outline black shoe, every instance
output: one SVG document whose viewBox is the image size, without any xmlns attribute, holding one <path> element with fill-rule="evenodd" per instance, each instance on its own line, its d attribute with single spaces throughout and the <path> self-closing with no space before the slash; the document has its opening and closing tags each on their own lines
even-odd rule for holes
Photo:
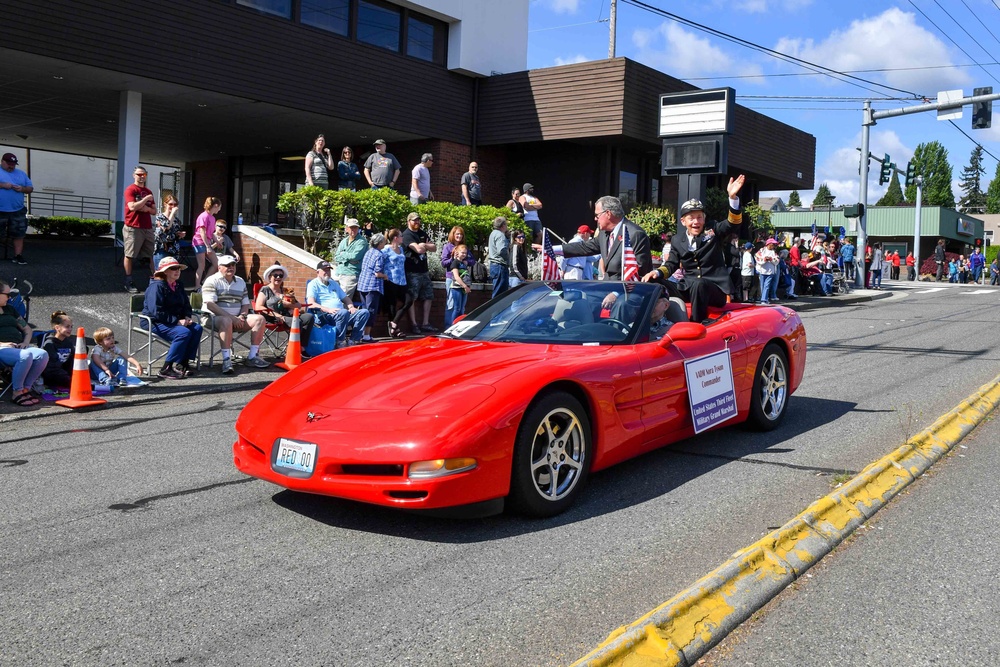
<svg viewBox="0 0 1000 667">
<path fill-rule="evenodd" d="M 167 364 L 157 374 L 159 378 L 174 380 L 183 379 L 184 376 L 182 372 L 174 368 L 171 364 Z"/>
<path fill-rule="evenodd" d="M 21 265 L 26 265 L 27 263 L 26 261 L 21 254 L 17 254 L 12 258 L 12 263 L 18 264 Z"/>
<path fill-rule="evenodd" d="M 186 362 L 180 364 L 176 370 L 182 374 L 182 376 L 186 378 L 195 375 L 197 371 Z"/>
<path fill-rule="evenodd" d="M 137 294 L 139 290 L 131 279 L 126 281 L 124 288 L 127 292 L 131 294 Z"/>
</svg>

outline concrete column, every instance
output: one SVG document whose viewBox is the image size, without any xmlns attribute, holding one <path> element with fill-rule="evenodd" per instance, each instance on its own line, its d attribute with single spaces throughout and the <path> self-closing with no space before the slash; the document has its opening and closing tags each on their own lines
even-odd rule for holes
<svg viewBox="0 0 1000 667">
<path fill-rule="evenodd" d="M 114 204 L 115 220 L 124 220 L 124 190 L 134 182 L 132 174 L 134 169 L 139 163 L 140 134 L 142 97 L 141 93 L 134 91 L 121 91 L 120 96 L 120 101 L 118 123 L 119 128 L 118 145 L 116 197 Z"/>
</svg>

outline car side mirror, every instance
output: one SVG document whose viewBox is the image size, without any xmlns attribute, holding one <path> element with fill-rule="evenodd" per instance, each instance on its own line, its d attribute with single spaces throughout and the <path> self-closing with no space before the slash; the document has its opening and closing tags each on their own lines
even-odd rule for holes
<svg viewBox="0 0 1000 667">
<path fill-rule="evenodd" d="M 665 348 L 676 342 L 687 340 L 698 340 L 705 337 L 707 330 L 704 324 L 691 322 L 679 322 L 671 326 L 660 340 L 658 344 L 660 347 Z"/>
</svg>

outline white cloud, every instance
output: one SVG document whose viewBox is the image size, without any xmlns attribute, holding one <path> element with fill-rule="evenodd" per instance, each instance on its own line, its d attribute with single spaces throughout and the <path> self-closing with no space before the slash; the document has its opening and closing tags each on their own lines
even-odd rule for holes
<svg viewBox="0 0 1000 667">
<path fill-rule="evenodd" d="M 580 0 L 546 0 L 546 5 L 553 11 L 557 13 L 574 14 L 578 11 L 580 2 Z"/>
<path fill-rule="evenodd" d="M 859 132 L 848 145 L 836 149 L 818 165 L 815 181 L 817 186 L 825 182 L 836 199 L 835 204 L 845 204 L 857 202 L 860 194 L 860 177 L 858 171 L 860 163 L 860 152 L 856 148 L 862 144 Z M 869 140 L 870 153 L 880 157 L 887 152 L 900 170 L 905 170 L 905 165 L 912 157 L 914 148 L 905 145 L 895 132 L 876 129 L 872 130 Z M 877 185 L 880 162 L 871 161 L 869 165 L 869 176 L 867 197 L 869 204 L 873 204 L 880 199 L 887 189 L 888 185 Z M 800 192 L 803 203 L 811 201 L 815 194 L 815 190 Z"/>
<path fill-rule="evenodd" d="M 786 37 L 778 41 L 775 50 L 839 71 L 884 68 L 907 68 L 951 65 L 952 61 L 945 43 L 916 23 L 915 15 L 896 8 L 891 8 L 876 17 L 853 21 L 847 29 L 833 31 L 824 41 Z M 881 80 L 890 86 L 932 97 L 940 90 L 968 87 L 970 80 L 966 72 L 953 66 L 941 69 L 916 69 L 857 75 L 867 79 Z"/>
<path fill-rule="evenodd" d="M 577 54 L 568 58 L 556 57 L 555 60 L 555 65 L 559 66 L 563 65 L 581 63 L 591 59 L 582 54 Z"/>
<path fill-rule="evenodd" d="M 750 75 L 761 73 L 760 67 L 735 60 L 719 48 L 712 46 L 708 39 L 685 30 L 675 23 L 665 21 L 655 28 L 634 30 L 631 40 L 638 49 L 637 59 L 676 78 L 686 78 L 717 73 Z"/>
</svg>

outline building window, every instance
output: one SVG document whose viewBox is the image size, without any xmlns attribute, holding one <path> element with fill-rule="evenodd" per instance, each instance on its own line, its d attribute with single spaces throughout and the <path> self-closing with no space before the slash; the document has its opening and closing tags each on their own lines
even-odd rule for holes
<svg viewBox="0 0 1000 667">
<path fill-rule="evenodd" d="M 323 29 L 342 36 L 348 36 L 349 29 L 350 0 L 301 0 L 301 15 L 300 20 L 304 24 Z"/>
<path fill-rule="evenodd" d="M 637 203 L 637 191 L 638 175 L 634 173 L 623 171 L 619 171 L 619 192 L 618 196 L 627 212 Z"/>
<path fill-rule="evenodd" d="M 399 10 L 364 0 L 360 0 L 358 4 L 357 41 L 399 52 L 400 47 L 401 14 Z"/>
<path fill-rule="evenodd" d="M 253 8 L 265 13 L 278 16 L 289 19 L 291 18 L 292 0 L 237 0 L 237 4 Z"/>
<path fill-rule="evenodd" d="M 435 25 L 429 22 L 410 15 L 407 26 L 407 55 L 431 62 L 435 62 Z"/>
</svg>

